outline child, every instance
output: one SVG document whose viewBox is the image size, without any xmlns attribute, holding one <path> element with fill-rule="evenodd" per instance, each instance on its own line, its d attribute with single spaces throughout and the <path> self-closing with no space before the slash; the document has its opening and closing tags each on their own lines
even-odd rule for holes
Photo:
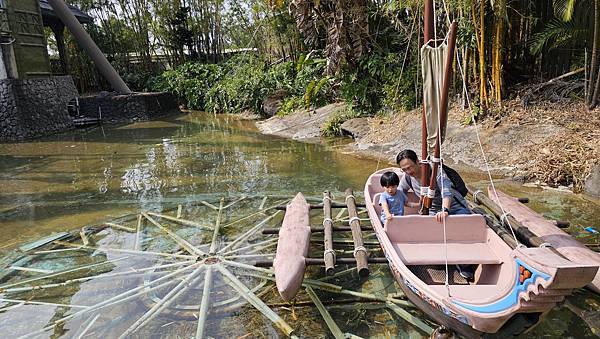
<svg viewBox="0 0 600 339">
<path fill-rule="evenodd" d="M 382 209 L 380 219 L 383 224 L 394 215 L 400 216 L 404 214 L 404 207 L 407 201 L 407 198 L 403 191 L 398 191 L 398 187 L 400 183 L 400 180 L 398 176 L 395 172 L 388 171 L 383 174 L 380 179 L 380 183 L 384 190 L 380 196 L 379 204 L 381 205 Z"/>
</svg>

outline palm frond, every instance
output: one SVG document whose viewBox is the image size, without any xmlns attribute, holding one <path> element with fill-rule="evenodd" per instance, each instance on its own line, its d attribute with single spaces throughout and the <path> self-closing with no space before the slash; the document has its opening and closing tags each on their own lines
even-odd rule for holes
<svg viewBox="0 0 600 339">
<path fill-rule="evenodd" d="M 543 31 L 535 34 L 529 46 L 532 54 L 537 55 L 541 54 L 544 50 L 551 50 L 568 44 L 576 40 L 584 39 L 588 32 L 587 29 L 577 26 L 571 22 L 565 22 L 558 19 L 554 19 L 547 24 Z"/>
<path fill-rule="evenodd" d="M 553 0 L 554 11 L 555 15 L 559 18 L 566 22 L 570 21 L 573 17 L 574 9 L 575 11 L 576 0 Z"/>
</svg>

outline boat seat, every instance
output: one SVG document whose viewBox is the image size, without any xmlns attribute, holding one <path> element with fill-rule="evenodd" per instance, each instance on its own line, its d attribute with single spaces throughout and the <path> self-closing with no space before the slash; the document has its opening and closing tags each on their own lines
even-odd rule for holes
<svg viewBox="0 0 600 339">
<path fill-rule="evenodd" d="M 498 264 L 503 263 L 488 243 L 488 232 L 492 232 L 485 223 L 485 219 L 480 215 L 454 215 L 446 218 L 446 245 L 444 245 L 444 234 L 443 225 L 437 222 L 433 216 L 410 215 L 394 217 L 387 222 L 385 227 L 386 233 L 398 254 L 406 265 L 434 265 L 445 264 L 447 254 L 448 264 Z"/>
<path fill-rule="evenodd" d="M 394 248 L 406 265 L 440 265 L 445 264 L 446 252 L 443 242 L 441 243 L 426 243 L 422 244 L 412 243 L 393 243 Z M 502 263 L 486 243 L 447 243 L 448 264 L 498 264 Z"/>
<path fill-rule="evenodd" d="M 498 295 L 501 289 L 499 286 L 494 284 L 495 285 L 449 285 L 450 292 L 450 296 L 457 299 L 462 300 L 468 300 L 470 303 L 483 302 L 491 298 L 490 297 Z M 436 292 L 439 296 L 448 296 L 448 292 L 445 285 L 429 285 L 429 288 Z"/>
</svg>

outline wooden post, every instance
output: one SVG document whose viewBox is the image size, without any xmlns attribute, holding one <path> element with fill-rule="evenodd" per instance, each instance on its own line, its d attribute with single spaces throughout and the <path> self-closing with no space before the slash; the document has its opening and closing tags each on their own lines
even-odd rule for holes
<svg viewBox="0 0 600 339">
<path fill-rule="evenodd" d="M 530 246 L 538 247 L 544 243 L 544 241 L 533 233 L 526 227 L 519 222 L 513 217 L 509 214 L 503 215 L 502 209 L 493 201 L 484 194 L 480 192 L 475 194 L 470 188 L 469 193 L 474 196 L 474 200 L 478 203 L 486 207 L 497 217 L 498 217 L 503 223 L 505 219 L 510 225 L 514 231 L 519 240 Z"/>
<path fill-rule="evenodd" d="M 366 249 L 363 245 L 363 242 L 360 224 L 356 208 L 356 204 L 352 189 L 348 188 L 345 192 L 346 198 L 346 203 L 350 219 L 350 226 L 352 230 L 352 234 L 354 243 L 354 256 L 356 260 L 359 276 L 364 277 L 369 276 L 368 259 L 368 254 Z"/>
<path fill-rule="evenodd" d="M 324 231 L 324 246 L 325 248 L 324 253 L 325 271 L 327 275 L 334 275 L 334 268 L 336 261 L 335 251 L 333 249 L 333 241 L 332 237 L 333 229 L 333 223 L 331 213 L 331 196 L 329 191 L 325 191 L 323 194 L 323 205 L 324 219 L 323 223 Z"/>
</svg>

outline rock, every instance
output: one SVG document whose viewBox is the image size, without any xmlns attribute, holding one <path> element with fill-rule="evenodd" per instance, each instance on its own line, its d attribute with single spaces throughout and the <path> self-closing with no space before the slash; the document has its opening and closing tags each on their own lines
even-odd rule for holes
<svg viewBox="0 0 600 339">
<path fill-rule="evenodd" d="M 369 122 L 367 118 L 356 118 L 345 121 L 340 127 L 343 135 L 347 135 L 352 136 L 355 140 L 360 138 L 368 133 L 370 129 Z"/>
<path fill-rule="evenodd" d="M 584 187 L 585 192 L 595 197 L 600 197 L 600 166 L 595 166 L 592 170 L 590 174 L 586 179 Z"/>
<path fill-rule="evenodd" d="M 262 108 L 267 115 L 271 117 L 275 115 L 283 104 L 285 98 L 289 93 L 285 90 L 277 90 L 271 94 L 264 99 Z"/>
</svg>

